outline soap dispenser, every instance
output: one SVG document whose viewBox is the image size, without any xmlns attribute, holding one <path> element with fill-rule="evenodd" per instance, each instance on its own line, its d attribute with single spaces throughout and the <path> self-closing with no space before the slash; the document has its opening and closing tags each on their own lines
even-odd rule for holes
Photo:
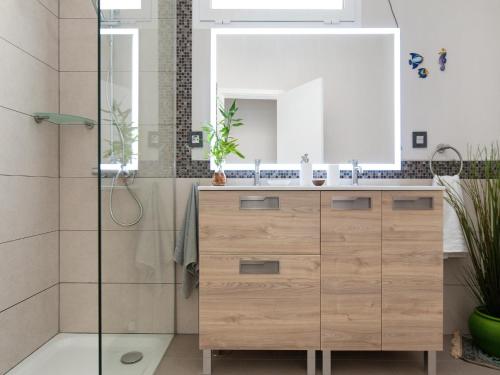
<svg viewBox="0 0 500 375">
<path fill-rule="evenodd" d="M 308 154 L 306 154 L 301 157 L 300 184 L 302 186 L 308 186 L 312 185 L 313 173 L 313 169 Z"/>
</svg>

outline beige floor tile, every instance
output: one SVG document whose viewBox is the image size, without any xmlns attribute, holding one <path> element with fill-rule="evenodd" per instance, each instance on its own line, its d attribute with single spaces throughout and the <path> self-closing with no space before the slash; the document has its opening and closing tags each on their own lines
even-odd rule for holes
<svg viewBox="0 0 500 375">
<path fill-rule="evenodd" d="M 265 375 L 298 374 L 305 375 L 306 359 L 304 351 L 223 351 L 219 353 L 214 352 L 213 361 L 213 375 Z M 420 352 L 403 353 L 389 352 L 383 353 L 335 352 L 333 358 L 333 375 L 425 375 L 424 362 L 424 355 Z M 155 375 L 200 375 L 202 366 L 202 353 L 198 348 L 198 335 L 177 335 L 172 342 Z M 466 363 L 460 360 L 454 360 L 447 353 L 449 349 L 449 335 L 445 339 L 445 353 L 438 353 L 438 375 L 492 375 L 499 372 Z M 321 374 L 321 352 L 317 350 L 317 374 Z"/>
</svg>

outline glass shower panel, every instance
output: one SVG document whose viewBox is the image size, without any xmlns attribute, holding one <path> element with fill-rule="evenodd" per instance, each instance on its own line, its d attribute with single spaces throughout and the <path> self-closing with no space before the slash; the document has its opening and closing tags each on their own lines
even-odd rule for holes
<svg viewBox="0 0 500 375">
<path fill-rule="evenodd" d="M 121 3 L 101 0 L 100 19 L 100 195 L 100 292 L 101 360 L 102 374 L 153 375 L 173 337 L 175 326 L 175 269 L 172 259 L 175 229 L 174 205 L 175 191 L 175 39 L 176 23 L 175 0 L 148 0 L 136 1 L 135 9 L 107 9 Z"/>
</svg>

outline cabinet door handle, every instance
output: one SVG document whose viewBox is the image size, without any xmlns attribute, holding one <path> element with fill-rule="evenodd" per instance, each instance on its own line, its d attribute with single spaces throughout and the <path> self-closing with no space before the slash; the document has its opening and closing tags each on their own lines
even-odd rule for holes
<svg viewBox="0 0 500 375">
<path fill-rule="evenodd" d="M 433 197 L 407 197 L 401 196 L 399 197 L 393 197 L 392 206 L 393 210 L 433 210 L 434 206 L 434 201 Z"/>
<path fill-rule="evenodd" d="M 240 196 L 240 210 L 280 210 L 280 198 L 276 196 L 267 197 L 265 196 Z"/>
<path fill-rule="evenodd" d="M 331 208 L 335 210 L 370 210 L 372 207 L 372 197 L 333 197 L 331 203 Z"/>
<path fill-rule="evenodd" d="M 240 262 L 240 271 L 239 269 L 240 274 L 280 274 L 280 261 L 270 260 L 259 261 L 257 260 L 245 260 L 241 259 Z"/>
</svg>

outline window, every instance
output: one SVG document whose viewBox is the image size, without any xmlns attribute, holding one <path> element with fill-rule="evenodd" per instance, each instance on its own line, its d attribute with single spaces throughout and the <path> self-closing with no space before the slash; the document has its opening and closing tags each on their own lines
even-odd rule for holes
<svg viewBox="0 0 500 375">
<path fill-rule="evenodd" d="M 344 5 L 344 0 L 211 0 L 211 9 L 262 9 L 260 10 L 269 9 L 276 9 L 289 10 L 294 9 L 309 10 L 313 9 L 322 10 L 332 9 L 337 10 L 343 9 Z"/>
<path fill-rule="evenodd" d="M 142 0 L 101 0 L 100 4 L 100 8 L 103 10 L 110 9 L 141 9 L 142 5 L 142 3 L 141 5 Z"/>
<path fill-rule="evenodd" d="M 295 24 L 299 22 L 303 25 L 316 25 L 321 23 L 331 24 L 341 27 L 361 27 L 361 0 L 193 0 L 194 8 L 194 28 L 211 28 L 215 24 L 229 24 L 258 23 L 277 24 L 282 25 L 287 22 Z"/>
</svg>

